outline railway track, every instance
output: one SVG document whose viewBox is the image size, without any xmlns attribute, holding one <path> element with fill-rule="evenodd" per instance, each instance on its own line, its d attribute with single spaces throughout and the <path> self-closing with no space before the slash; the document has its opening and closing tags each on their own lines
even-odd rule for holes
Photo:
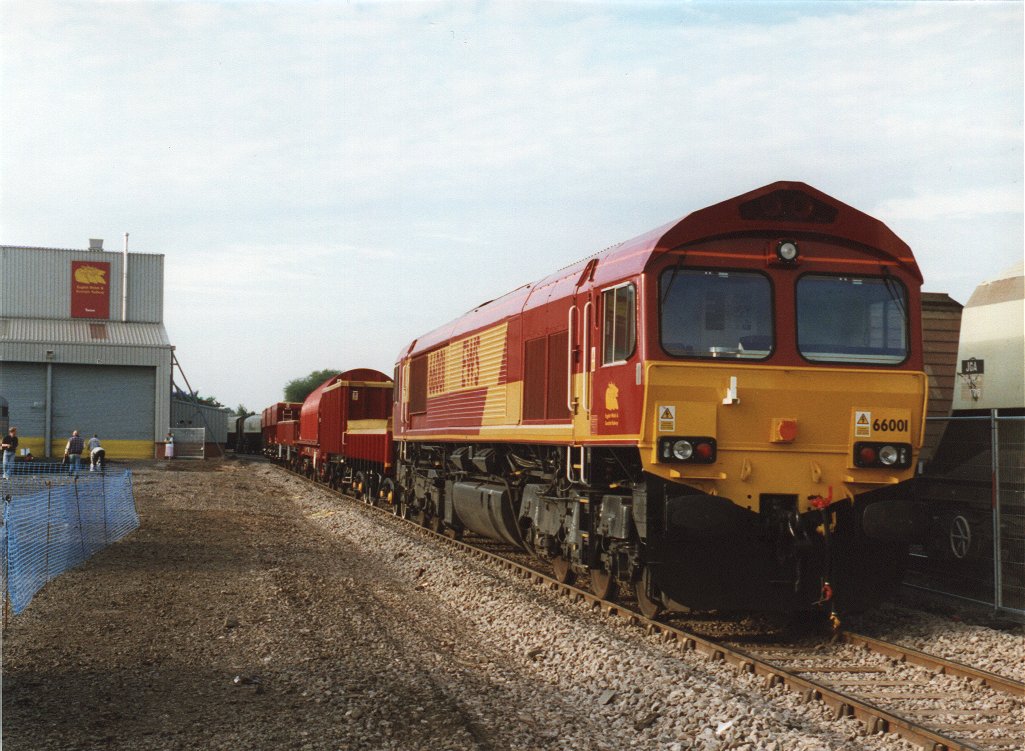
<svg viewBox="0 0 1025 751">
<path fill-rule="evenodd" d="M 578 602 L 583 602 L 611 617 L 620 617 L 671 644 L 734 666 L 739 671 L 764 677 L 767 688 L 781 687 L 800 694 L 806 701 L 819 701 L 829 707 L 837 719 L 852 717 L 861 721 L 867 734 L 894 733 L 919 747 L 933 751 L 1009 751 L 1022 748 L 1021 730 L 1025 723 L 1025 684 L 1014 680 L 897 644 L 842 630 L 830 641 L 751 643 L 728 639 L 712 639 L 668 622 L 647 619 L 627 603 L 606 601 L 586 589 L 560 582 L 493 541 L 471 537 L 463 541 L 395 515 L 391 509 L 374 506 L 292 472 L 317 487 L 386 516 L 421 535 L 435 539 Z"/>
</svg>

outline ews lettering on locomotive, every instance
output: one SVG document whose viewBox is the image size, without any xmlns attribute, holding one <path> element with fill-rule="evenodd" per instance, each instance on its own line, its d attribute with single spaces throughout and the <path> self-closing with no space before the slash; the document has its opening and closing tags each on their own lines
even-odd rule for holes
<svg viewBox="0 0 1025 751">
<path fill-rule="evenodd" d="M 462 350 L 461 373 L 460 377 L 461 387 L 470 387 L 479 385 L 480 377 L 480 335 L 468 338 L 462 342 Z"/>
</svg>

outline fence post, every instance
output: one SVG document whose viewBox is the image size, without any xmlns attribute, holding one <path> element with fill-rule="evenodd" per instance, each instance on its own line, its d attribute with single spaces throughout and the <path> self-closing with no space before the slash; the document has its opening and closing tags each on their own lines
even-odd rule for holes
<svg viewBox="0 0 1025 751">
<path fill-rule="evenodd" d="M 76 500 L 76 505 L 78 520 L 78 524 L 83 561 L 88 559 L 88 555 L 85 538 L 86 534 L 82 521 L 81 505 L 78 487 L 78 476 L 74 476 L 73 484 Z"/>
<path fill-rule="evenodd" d="M 10 615 L 9 610 L 10 599 L 9 596 L 9 579 L 10 575 L 9 564 L 9 520 L 10 516 L 8 512 L 10 503 L 10 494 L 3 499 L 3 513 L 4 535 L 2 555 L 3 559 L 2 563 L 4 568 L 3 597 L 2 624 L 0 627 L 0 659 L 2 659 L 2 634 L 8 623 Z"/>
<path fill-rule="evenodd" d="M 993 528 L 994 587 L 994 609 L 999 610 L 1003 607 L 1002 596 L 1002 548 L 1001 543 L 1000 472 L 999 451 L 1000 447 L 998 413 L 998 409 L 990 409 L 991 429 L 992 514 Z"/>
<path fill-rule="evenodd" d="M 45 569 L 44 578 L 47 583 L 50 579 L 49 574 L 49 555 L 51 544 L 51 510 L 52 488 L 52 481 L 46 480 L 47 494 L 47 522 L 46 545 L 44 557 L 44 563 Z"/>
<path fill-rule="evenodd" d="M 102 471 L 101 480 L 102 509 L 103 515 L 104 537 L 104 545 L 109 545 L 109 537 L 107 515 L 106 492 L 106 479 L 105 466 Z"/>
</svg>

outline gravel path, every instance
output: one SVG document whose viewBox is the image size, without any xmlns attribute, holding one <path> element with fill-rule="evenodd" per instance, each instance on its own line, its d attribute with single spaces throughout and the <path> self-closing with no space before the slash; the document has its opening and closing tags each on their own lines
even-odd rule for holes
<svg viewBox="0 0 1025 751">
<path fill-rule="evenodd" d="M 452 551 L 262 463 L 206 463 L 138 468 L 135 484 L 142 529 L 46 587 L 25 613 L 11 621 L 4 635 L 3 740 L 8 749 L 110 748 L 115 749 L 628 749 L 903 749 L 912 747 L 891 736 L 864 737 L 856 720 L 833 722 L 828 710 L 700 656 L 677 651 L 617 619 L 609 619 L 482 562 L 455 556 Z"/>
</svg>

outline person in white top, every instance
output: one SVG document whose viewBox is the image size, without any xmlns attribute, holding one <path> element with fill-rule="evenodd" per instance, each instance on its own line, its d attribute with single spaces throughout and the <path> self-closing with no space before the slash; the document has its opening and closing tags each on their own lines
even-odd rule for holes
<svg viewBox="0 0 1025 751">
<path fill-rule="evenodd" d="M 98 466 L 102 472 L 105 467 L 105 451 L 96 433 L 92 438 L 89 439 L 88 446 L 90 454 L 90 472 L 94 472 Z"/>
</svg>

